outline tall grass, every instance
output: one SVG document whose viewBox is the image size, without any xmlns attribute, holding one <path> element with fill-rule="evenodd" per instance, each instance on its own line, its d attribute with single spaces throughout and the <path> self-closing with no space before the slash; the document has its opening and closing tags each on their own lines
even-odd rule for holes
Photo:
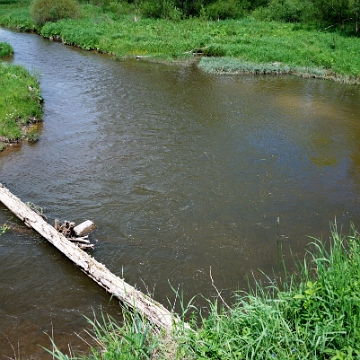
<svg viewBox="0 0 360 360">
<path fill-rule="evenodd" d="M 235 303 L 230 309 L 221 303 L 209 301 L 209 315 L 203 317 L 200 312 L 192 316 L 193 332 L 180 329 L 172 334 L 171 340 L 163 333 L 157 332 L 136 314 L 127 318 L 123 327 L 103 318 L 101 322 L 96 320 L 91 322 L 98 345 L 88 356 L 79 358 L 96 359 L 214 359 L 222 360 L 231 359 L 318 359 L 347 360 L 360 358 L 360 236 L 353 226 L 351 235 L 345 237 L 334 227 L 329 245 L 315 238 L 304 260 L 298 267 L 298 272 L 279 283 L 272 281 L 272 285 L 266 288 L 258 284 L 255 288 L 247 293 L 239 292 L 235 293 Z"/>
<path fill-rule="evenodd" d="M 286 283 L 274 285 L 266 289 L 258 285 L 254 291 L 248 294 L 236 294 L 236 305 L 229 311 L 218 311 L 216 304 L 211 304 L 211 312 L 209 318 L 202 318 L 202 325 L 198 332 L 191 337 L 192 350 L 197 358 L 210 359 L 334 359 L 354 359 L 360 356 L 360 243 L 360 236 L 354 228 L 352 235 L 345 237 L 334 228 L 329 249 L 318 239 L 311 244 L 313 250 L 308 252 L 308 257 L 300 267 L 297 276 L 288 279 Z"/>
<path fill-rule="evenodd" d="M 6 145 L 11 142 L 15 142 L 26 136 L 26 129 L 29 124 L 39 121 L 42 113 L 41 101 L 42 101 L 39 84 L 35 76 L 31 75 L 26 69 L 20 66 L 12 65 L 0 60 L 0 150 L 4 149 Z M 34 135 L 33 132 L 29 132 L 33 140 Z"/>
</svg>

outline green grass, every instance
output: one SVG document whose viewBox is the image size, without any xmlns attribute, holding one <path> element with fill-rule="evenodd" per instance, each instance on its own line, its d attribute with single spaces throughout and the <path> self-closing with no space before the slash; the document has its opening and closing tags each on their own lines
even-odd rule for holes
<svg viewBox="0 0 360 360">
<path fill-rule="evenodd" d="M 174 61 L 172 60 L 194 59 L 193 53 L 202 53 L 204 57 L 201 66 L 205 71 L 250 72 L 255 68 L 255 73 L 262 69 L 266 69 L 265 73 L 304 73 L 310 76 L 324 76 L 347 82 L 360 82 L 360 38 L 347 36 L 340 33 L 319 31 L 313 28 L 296 24 L 260 21 L 249 18 L 236 20 L 208 21 L 196 18 L 176 21 L 147 19 L 134 14 L 106 11 L 92 5 L 82 5 L 82 18 L 74 20 L 63 20 L 53 23 L 47 23 L 42 27 L 36 27 L 30 17 L 28 6 L 29 5 L 0 5 L 0 24 L 11 27 L 31 30 L 36 28 L 39 33 L 45 37 L 62 39 L 64 43 L 81 47 L 85 49 L 109 53 L 121 58 L 140 56 L 153 60 Z M 207 61 L 206 57 L 222 57 L 221 61 Z M 280 65 L 280 68 L 273 69 L 273 63 Z"/>
<path fill-rule="evenodd" d="M 179 329 L 170 337 L 161 332 L 157 333 L 138 314 L 132 315 L 127 312 L 124 324 L 120 326 L 105 318 L 89 322 L 93 328 L 93 336 L 97 345 L 89 355 L 78 357 L 71 355 L 75 359 L 183 359 L 280 359 L 347 360 L 360 358 L 360 240 L 358 232 L 353 228 L 351 236 L 344 236 L 334 228 L 330 245 L 316 239 L 309 245 L 311 249 L 302 263 L 298 265 L 298 273 L 279 281 L 269 279 L 272 285 L 266 288 L 259 285 L 247 293 L 235 293 L 235 303 L 230 309 L 216 302 L 209 302 L 209 315 L 205 317 L 199 313 L 191 318 L 194 331 L 186 331 Z M 55 349 L 56 357 L 60 359 L 66 359 L 66 355 Z"/>
<path fill-rule="evenodd" d="M 6 145 L 12 142 L 16 142 L 26 136 L 27 131 L 29 124 L 39 121 L 42 113 L 41 99 L 41 95 L 38 82 L 35 76 L 31 75 L 26 69 L 20 66 L 12 65 L 0 60 L 0 149 L 4 149 Z M 30 140 L 33 140 L 34 134 L 32 130 Z"/>
<path fill-rule="evenodd" d="M 191 339 L 192 348 L 197 358 L 216 359 L 271 359 L 355 359 L 360 357 L 360 244 L 359 234 L 354 230 L 352 236 L 344 237 L 334 229 L 329 251 L 320 240 L 315 240 L 312 244 L 313 251 L 309 252 L 309 259 L 299 269 L 299 274 L 282 284 L 275 284 L 267 290 L 259 286 L 250 294 L 236 294 L 236 305 L 229 311 L 218 311 L 216 306 L 212 304 L 212 310 L 208 318 L 202 318 L 202 327 Z"/>
<path fill-rule="evenodd" d="M 5 42 L 0 42 L 0 58 L 3 57 L 7 57 L 13 55 L 14 52 L 13 49 L 10 44 L 9 44 Z"/>
</svg>

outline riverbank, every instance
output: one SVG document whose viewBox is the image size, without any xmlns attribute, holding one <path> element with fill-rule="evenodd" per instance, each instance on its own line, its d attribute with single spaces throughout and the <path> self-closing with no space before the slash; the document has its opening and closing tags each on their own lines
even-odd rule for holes
<svg viewBox="0 0 360 360">
<path fill-rule="evenodd" d="M 236 300 L 231 309 L 220 297 L 214 302 L 209 300 L 210 315 L 205 317 L 190 304 L 183 306 L 185 316 L 188 311 L 193 312 L 192 321 L 194 331 L 186 331 L 180 326 L 171 339 L 163 333 L 159 333 L 137 314 L 133 315 L 128 313 L 125 325 L 119 326 L 109 318 L 104 317 L 90 322 L 98 347 L 91 350 L 90 359 L 103 359 L 106 352 L 106 359 L 117 359 L 121 358 L 134 359 L 271 359 L 356 359 L 360 354 L 360 303 L 358 295 L 360 276 L 358 265 L 360 261 L 360 234 L 353 228 L 352 235 L 344 236 L 334 227 L 330 246 L 317 239 L 309 245 L 312 249 L 302 263 L 298 265 L 298 273 L 293 276 L 280 277 L 276 280 L 269 277 L 270 286 L 264 287 L 258 284 L 254 291 L 247 293 L 235 293 Z M 55 358 L 60 359 L 69 359 L 65 355 L 55 348 Z M 78 358 L 73 354 L 72 359 Z"/>
<path fill-rule="evenodd" d="M 327 78 L 346 83 L 358 84 L 360 80 L 360 60 L 357 55 L 360 51 L 360 38 L 350 37 L 340 33 L 320 31 L 307 25 L 259 21 L 251 18 L 235 20 L 210 21 L 197 18 L 175 21 L 143 18 L 131 13 L 120 13 L 88 4 L 82 5 L 80 18 L 59 21 L 54 23 L 49 22 L 42 26 L 38 26 L 31 20 L 29 5 L 0 5 L 0 25 L 27 31 L 35 31 L 46 38 L 61 41 L 66 44 L 113 55 L 118 59 L 135 58 L 151 61 L 171 62 L 199 60 L 199 67 L 205 71 L 220 73 L 291 74 L 309 77 Z"/>
<path fill-rule="evenodd" d="M 26 139 L 31 142 L 37 141 L 38 137 L 37 131 L 31 126 L 40 121 L 42 114 L 42 108 L 41 103 L 42 101 L 39 83 L 35 76 L 31 75 L 26 69 L 20 66 L 14 65 L 2 61 L 0 56 L 0 150 L 1 151 L 11 144 L 19 142 L 22 139 Z M 0 48 L 4 58 L 11 55 L 13 51 L 10 45 L 5 43 L 0 43 Z"/>
</svg>

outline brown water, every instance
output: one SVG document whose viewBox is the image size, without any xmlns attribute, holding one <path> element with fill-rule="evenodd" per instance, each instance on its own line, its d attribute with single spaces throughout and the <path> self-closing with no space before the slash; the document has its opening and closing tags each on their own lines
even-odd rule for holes
<svg viewBox="0 0 360 360">
<path fill-rule="evenodd" d="M 310 235 L 328 238 L 329 224 L 334 219 L 348 231 L 350 221 L 357 223 L 360 213 L 360 88 L 319 80 L 307 80 L 291 77 L 216 76 L 203 73 L 195 67 L 178 67 L 132 61 L 118 62 L 110 58 L 49 42 L 35 35 L 14 33 L 0 28 L 0 41 L 9 41 L 15 50 L 14 62 L 24 65 L 39 74 L 44 100 L 44 121 L 39 142 L 33 145 L 25 143 L 0 153 L 0 181 L 24 201 L 30 201 L 42 207 L 51 222 L 56 217 L 80 222 L 86 219 L 94 220 L 99 228 L 94 235 L 98 242 L 92 255 L 116 274 L 123 274 L 127 282 L 154 293 L 155 298 L 166 305 L 175 298 L 169 284 L 182 289 L 186 300 L 199 293 L 209 298 L 216 295 L 209 277 L 210 265 L 217 286 L 229 302 L 234 289 L 247 289 L 247 276 L 260 276 L 259 270 L 269 274 L 277 268 L 276 219 L 280 218 L 279 235 L 285 258 L 291 268 L 290 246 L 295 256 L 302 258 Z M 0 205 L 0 224 L 8 220 L 20 226 L 21 232 L 12 231 L 0 236 L 0 355 L 14 356 L 10 343 L 28 358 L 47 358 L 40 345 L 51 347 L 45 332 L 50 335 L 53 327 L 55 342 L 66 351 L 68 342 L 76 351 L 87 348 L 74 334 L 87 327 L 83 314 L 91 318 L 102 311 L 118 318 L 120 310 L 116 302 L 34 232 L 25 230 L 4 207 Z"/>
</svg>

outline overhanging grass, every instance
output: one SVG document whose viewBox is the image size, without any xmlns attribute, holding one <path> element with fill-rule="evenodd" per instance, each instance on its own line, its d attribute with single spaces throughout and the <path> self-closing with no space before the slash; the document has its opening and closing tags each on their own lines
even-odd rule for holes
<svg viewBox="0 0 360 360">
<path fill-rule="evenodd" d="M 3 149 L 7 143 L 14 142 L 24 137 L 26 133 L 25 129 L 28 124 L 39 121 L 42 113 L 41 102 L 41 96 L 38 82 L 35 76 L 31 75 L 26 69 L 20 66 L 13 65 L 0 61 L 0 149 Z M 35 135 L 31 133 L 32 138 Z"/>
<path fill-rule="evenodd" d="M 314 240 L 303 264 L 299 265 L 297 274 L 278 285 L 273 280 L 270 288 L 264 288 L 259 285 L 250 293 L 235 293 L 236 303 L 231 309 L 223 308 L 216 303 L 209 301 L 210 314 L 206 317 L 193 318 L 193 332 L 175 331 L 171 339 L 162 333 L 156 333 L 140 316 L 127 314 L 124 325 L 119 326 L 108 320 L 92 321 L 94 339 L 99 346 L 91 350 L 91 355 L 78 357 L 82 359 L 214 359 L 222 360 L 233 359 L 306 359 L 321 360 L 358 359 L 360 355 L 360 238 L 358 232 L 353 228 L 351 236 L 343 236 L 334 227 L 331 243 L 326 245 L 320 240 Z M 66 359 L 65 355 L 56 350 L 57 359 Z"/>
</svg>

